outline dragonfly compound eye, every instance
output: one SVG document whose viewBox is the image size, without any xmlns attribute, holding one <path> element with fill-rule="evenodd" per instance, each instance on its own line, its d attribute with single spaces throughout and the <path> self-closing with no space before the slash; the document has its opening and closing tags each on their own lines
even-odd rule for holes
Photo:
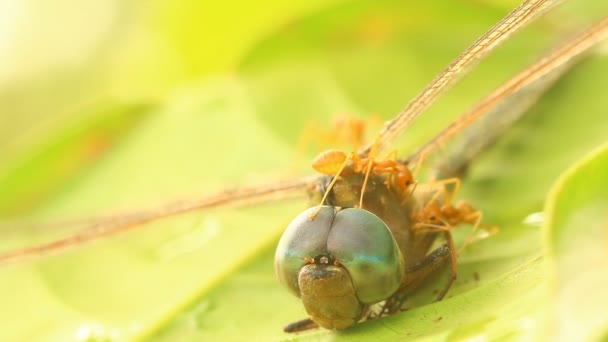
<svg viewBox="0 0 608 342">
<path fill-rule="evenodd" d="M 366 210 L 354 208 L 340 209 L 328 206 L 308 208 L 295 218 L 289 225 L 280 240 L 275 257 L 275 269 L 281 283 L 301 299 L 312 319 L 321 326 L 332 329 L 346 328 L 359 320 L 366 306 L 387 299 L 398 289 L 403 279 L 404 269 L 403 260 L 397 244 L 386 224 L 374 214 Z M 319 210 L 315 218 L 311 220 L 311 215 Z"/>
</svg>

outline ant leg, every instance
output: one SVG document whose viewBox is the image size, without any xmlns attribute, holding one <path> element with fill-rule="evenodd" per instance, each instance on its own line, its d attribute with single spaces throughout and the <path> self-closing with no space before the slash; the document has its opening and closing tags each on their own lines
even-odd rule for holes
<svg viewBox="0 0 608 342">
<path fill-rule="evenodd" d="M 329 193 L 335 184 L 338 178 L 348 163 L 353 157 L 353 153 L 352 153 L 346 158 L 345 158 L 342 164 L 336 173 L 333 179 L 327 188 L 323 196 L 319 205 L 319 207 L 314 213 L 310 215 L 309 219 L 312 220 L 315 218 L 321 209 L 321 207 L 325 201 Z"/>
<path fill-rule="evenodd" d="M 500 229 L 500 228 L 496 226 L 480 224 L 479 227 L 484 230 L 487 234 L 482 236 L 476 237 L 472 237 L 470 241 L 465 245 L 462 247 L 460 253 L 465 248 L 480 241 L 493 236 L 499 233 Z"/>
<path fill-rule="evenodd" d="M 313 321 L 309 318 L 305 319 L 291 323 L 284 327 L 283 331 L 287 333 L 295 333 L 304 331 L 318 328 L 318 325 Z"/>
<path fill-rule="evenodd" d="M 296 144 L 294 155 L 295 155 L 291 162 L 291 169 L 295 172 L 298 162 L 301 160 L 305 153 L 306 148 L 311 144 L 312 138 L 313 126 L 317 126 L 307 123 L 302 132 L 299 136 L 298 140 Z"/>
<path fill-rule="evenodd" d="M 388 174 L 385 182 L 384 183 L 388 191 L 392 192 L 392 188 L 391 186 L 395 180 L 395 173 L 393 172 L 388 172 Z M 396 163 L 397 159 L 397 150 L 393 150 L 387 155 L 386 159 L 387 161 L 391 161 Z"/>
<path fill-rule="evenodd" d="M 414 182 L 411 186 L 411 190 L 409 192 L 402 200 L 400 204 L 403 206 L 407 204 L 413 197 L 414 192 L 416 189 L 418 185 L 418 182 Z M 427 202 L 430 203 L 432 202 Z"/>
<path fill-rule="evenodd" d="M 467 222 L 471 222 L 471 220 L 475 220 L 473 224 L 473 227 L 466 237 L 462 247 L 458 251 L 459 256 L 463 252 L 465 248 L 477 242 L 492 236 L 496 235 L 500 230 L 497 226 L 485 225 L 481 223 L 483 215 L 482 211 L 476 211 L 467 216 Z M 488 234 L 484 236 L 480 237 L 475 237 L 474 234 L 480 228 L 484 229 Z"/>
<path fill-rule="evenodd" d="M 461 180 L 459 178 L 453 177 L 455 178 L 450 178 L 440 181 L 443 184 L 444 188 L 449 185 L 451 185 L 454 187 L 450 190 L 446 190 L 446 194 L 447 194 L 444 200 L 444 204 L 451 204 L 453 201 L 460 188 L 461 184 Z"/>
<path fill-rule="evenodd" d="M 374 157 L 377 151 L 379 144 L 379 140 L 380 136 L 378 135 L 375 140 L 374 144 L 368 156 L 369 161 L 368 159 L 367 167 L 364 180 L 361 191 L 360 199 L 359 204 L 359 208 L 363 208 L 363 200 L 365 191 L 369 178 L 370 173 L 372 168 L 373 160 Z"/>
<path fill-rule="evenodd" d="M 447 232 L 451 230 L 453 228 L 450 226 L 446 226 L 430 224 L 422 223 L 418 223 L 413 226 L 413 230 L 417 233 L 436 233 Z"/>
<path fill-rule="evenodd" d="M 482 237 L 474 238 L 471 243 L 474 243 L 482 240 L 495 235 L 499 233 L 500 232 L 500 228 L 496 226 L 483 224 L 480 224 L 479 227 L 486 231 L 488 234 Z"/>
<path fill-rule="evenodd" d="M 442 187 L 437 192 L 444 195 L 442 202 L 443 205 L 447 205 L 451 204 L 454 198 L 458 192 L 460 188 L 461 184 L 461 179 L 454 177 L 452 178 L 447 178 L 447 179 L 431 181 L 429 184 L 433 186 Z M 449 190 L 445 189 L 447 185 L 452 185 L 453 189 Z M 438 196 L 433 196 L 433 199 L 436 200 Z"/>
<path fill-rule="evenodd" d="M 362 143 L 365 131 L 366 125 L 363 120 L 355 118 L 349 118 L 347 115 L 332 121 L 331 128 L 316 122 L 307 123 L 303 130 L 303 132 L 300 136 L 296 145 L 296 151 L 300 152 L 304 152 L 308 146 L 314 142 L 318 142 L 316 148 L 324 147 L 321 145 L 332 146 L 340 144 L 349 143 L 355 152 Z"/>
<path fill-rule="evenodd" d="M 433 196 L 427 201 L 427 204 L 435 203 L 442 194 L 443 196 L 442 201 L 442 205 L 445 206 L 450 205 L 459 189 L 461 184 L 460 178 L 449 178 L 437 181 L 432 181 L 428 183 L 431 186 L 435 187 Z M 448 191 L 444 186 L 452 184 L 454 187 L 452 191 Z"/>
<path fill-rule="evenodd" d="M 295 149 L 295 156 L 291 163 L 291 167 L 294 171 L 298 163 L 306 153 L 308 149 L 312 148 L 313 150 L 333 146 L 347 142 L 352 146 L 355 152 L 361 144 L 365 129 L 365 123 L 361 120 L 353 118 L 349 118 L 345 116 L 337 119 L 331 124 L 331 128 L 314 121 L 306 124 L 298 138 Z"/>
<path fill-rule="evenodd" d="M 443 188 L 440 192 L 440 190 L 436 190 L 433 195 L 430 199 L 426 204 L 427 205 L 435 203 L 439 198 L 439 196 L 441 196 L 445 192 Z"/>
<path fill-rule="evenodd" d="M 347 123 L 349 128 L 346 132 L 350 134 L 343 140 L 348 140 L 350 137 L 351 143 L 353 147 L 353 151 L 357 151 L 359 147 L 362 143 L 365 131 L 365 122 L 362 120 L 353 118 L 349 118 Z"/>
<path fill-rule="evenodd" d="M 418 176 L 420 171 L 421 171 L 421 167 L 424 163 L 426 159 L 428 153 L 429 152 L 423 151 L 417 161 L 416 164 L 413 174 L 413 178 L 414 180 L 417 179 Z"/>
<path fill-rule="evenodd" d="M 392 150 L 387 156 L 385 159 L 388 160 L 395 162 L 397 161 L 397 150 Z"/>
<path fill-rule="evenodd" d="M 467 235 L 462 246 L 458 251 L 459 256 L 462 252 L 463 252 L 465 248 L 474 243 L 473 239 L 475 234 L 480 226 L 483 215 L 484 214 L 480 211 L 476 211 L 466 216 L 466 222 L 473 222 L 473 226 L 472 228 Z"/>
<path fill-rule="evenodd" d="M 457 276 L 457 256 L 455 251 L 454 242 L 451 234 L 449 231 L 445 231 L 444 234 L 449 252 L 450 270 L 448 281 L 445 288 L 437 297 L 436 301 L 441 301 L 445 296 L 452 285 Z"/>
</svg>

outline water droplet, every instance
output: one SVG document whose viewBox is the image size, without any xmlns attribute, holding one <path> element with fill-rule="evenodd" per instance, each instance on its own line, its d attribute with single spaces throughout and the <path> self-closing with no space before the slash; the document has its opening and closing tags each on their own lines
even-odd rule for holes
<svg viewBox="0 0 608 342">
<path fill-rule="evenodd" d="M 486 335 L 482 334 L 481 335 L 473 336 L 475 337 L 468 338 L 462 341 L 471 342 L 484 342 L 488 341 L 488 339 Z"/>
<path fill-rule="evenodd" d="M 536 227 L 541 227 L 544 221 L 544 213 L 542 212 L 536 212 L 528 215 L 523 221 L 524 224 Z"/>
<path fill-rule="evenodd" d="M 200 224 L 190 231 L 166 242 L 160 247 L 157 253 L 159 259 L 164 262 L 169 262 L 177 258 L 182 255 L 193 252 L 208 242 L 220 232 L 220 223 L 217 219 L 207 216 Z"/>
<path fill-rule="evenodd" d="M 75 336 L 77 341 L 89 342 L 106 341 L 111 341 L 120 340 L 121 336 L 120 332 L 116 329 L 109 328 L 99 323 L 93 323 L 86 323 L 81 325 L 76 331 Z"/>
<path fill-rule="evenodd" d="M 536 325 L 536 321 L 533 319 L 529 317 L 524 317 L 518 321 L 519 328 L 522 330 L 531 330 L 535 329 Z"/>
</svg>

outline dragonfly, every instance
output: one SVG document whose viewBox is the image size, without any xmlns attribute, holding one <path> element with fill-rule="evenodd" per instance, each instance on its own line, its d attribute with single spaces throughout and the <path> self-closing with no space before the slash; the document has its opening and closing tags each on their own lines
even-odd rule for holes
<svg viewBox="0 0 608 342">
<path fill-rule="evenodd" d="M 294 181 L 276 182 L 266 186 L 246 187 L 220 192 L 198 201 L 178 203 L 161 208 L 97 220 L 88 227 L 74 234 L 45 243 L 36 244 L 1 253 L 0 259 L 7 264 L 20 262 L 66 249 L 122 232 L 137 228 L 165 217 L 194 210 L 218 207 L 227 204 L 245 204 L 258 203 L 263 200 L 285 199 L 291 196 L 298 197 L 305 196 L 304 191 L 315 178 L 305 177 Z M 441 93 L 459 73 L 466 69 L 465 65 L 474 61 L 492 49 L 519 27 L 554 3 L 550 1 L 529 1 L 497 25 L 495 30 L 491 31 L 465 52 L 462 56 L 420 93 L 402 113 L 387 124 L 380 134 L 379 145 L 383 148 L 388 145 Z M 511 84 L 483 101 L 481 109 L 472 110 L 470 115 L 466 114 L 440 133 L 419 151 L 404 159 L 403 163 L 415 163 L 421 156 L 432 152 L 471 123 L 477 119 L 474 115 L 483 115 L 495 106 L 496 101 L 503 100 L 516 91 L 523 88 L 526 80 L 531 83 L 544 76 L 549 70 L 553 70 L 558 63 L 566 64 L 579 53 L 584 51 L 601 39 L 601 34 L 592 38 L 582 39 L 582 45 L 576 45 L 576 41 L 570 43 L 578 46 L 572 50 L 558 50 L 548 62 L 549 68 L 538 67 L 538 74 L 533 74 L 534 68 L 529 69 Z M 371 149 L 371 145 L 363 148 L 358 152 L 365 156 Z M 207 235 L 213 235 L 213 228 L 207 228 Z M 206 227 L 214 227 L 213 223 L 209 223 Z M 559 59 L 566 56 L 564 60 Z"/>
</svg>

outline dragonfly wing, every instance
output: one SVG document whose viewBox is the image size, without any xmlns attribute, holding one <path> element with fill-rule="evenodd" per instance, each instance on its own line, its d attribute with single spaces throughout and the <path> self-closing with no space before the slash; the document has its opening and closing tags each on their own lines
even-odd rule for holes
<svg viewBox="0 0 608 342">
<path fill-rule="evenodd" d="M 608 18 L 600 21 L 569 39 L 535 63 L 524 70 L 488 95 L 473 108 L 459 117 L 415 152 L 401 161 L 411 164 L 418 162 L 422 156 L 426 157 L 444 145 L 456 135 L 461 134 L 462 138 L 452 146 L 450 153 L 446 153 L 435 168 L 436 177 L 443 178 L 456 176 L 461 171 L 465 169 L 468 163 L 498 140 L 507 129 L 523 116 L 526 112 L 565 72 L 569 70 L 580 57 L 608 38 Z"/>
<path fill-rule="evenodd" d="M 408 127 L 422 112 L 430 106 L 447 87 L 455 82 L 459 76 L 463 75 L 468 67 L 485 56 L 506 39 L 533 19 L 561 2 L 554 0 L 529 0 L 522 4 L 510 13 L 476 41 L 451 63 L 437 76 L 392 120 L 388 122 L 380 133 L 378 143 L 381 148 L 386 146 Z M 366 155 L 372 150 L 373 143 L 359 150 L 359 155 Z"/>
<path fill-rule="evenodd" d="M 22 248 L 0 252 L 0 264 L 19 261 L 25 259 L 37 257 L 80 245 L 84 243 L 131 230 L 140 227 L 147 223 L 169 217 L 194 211 L 233 205 L 245 206 L 275 200 L 306 196 L 306 189 L 315 178 L 309 177 L 251 187 L 247 187 L 227 190 L 195 200 L 181 201 L 153 209 L 126 214 L 110 216 L 93 220 L 76 220 L 66 221 L 67 226 L 88 221 L 87 225 L 73 233 L 53 240 Z M 43 226 L 32 225 L 29 229 L 44 229 Z M 5 224 L 2 229 L 6 230 L 11 226 Z M 51 226 L 56 229 L 60 224 L 56 223 Z M 18 230 L 17 227 L 10 230 Z"/>
</svg>

